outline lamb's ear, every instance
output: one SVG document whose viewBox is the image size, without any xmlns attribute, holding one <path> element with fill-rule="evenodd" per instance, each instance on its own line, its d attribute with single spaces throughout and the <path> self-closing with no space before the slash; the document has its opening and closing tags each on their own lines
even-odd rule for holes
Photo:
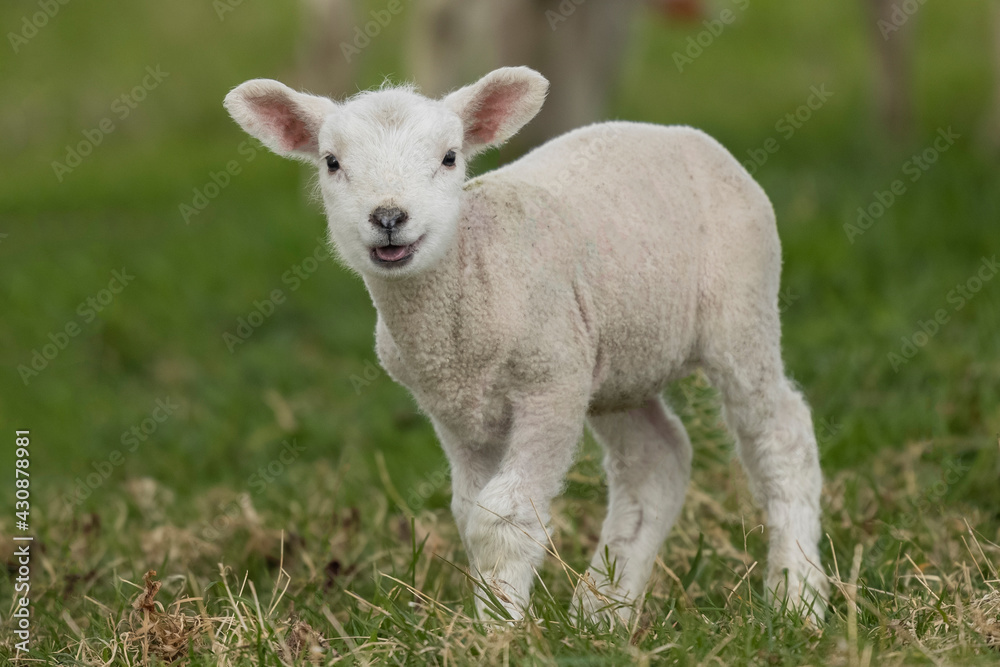
<svg viewBox="0 0 1000 667">
<path fill-rule="evenodd" d="M 329 99 L 298 92 L 277 81 L 266 79 L 256 79 L 245 82 L 234 89 L 225 97 L 224 105 L 234 120 L 247 132 L 279 155 L 303 160 L 314 161 L 319 157 L 318 134 L 325 118 L 336 109 L 336 104 Z"/>
<path fill-rule="evenodd" d="M 548 82 L 541 74 L 527 67 L 508 67 L 495 70 L 475 83 L 455 91 L 443 99 L 444 104 L 458 114 L 464 125 L 464 141 L 463 150 L 468 156 L 486 148 L 500 145 L 515 134 L 539 112 L 547 92 Z"/>
</svg>

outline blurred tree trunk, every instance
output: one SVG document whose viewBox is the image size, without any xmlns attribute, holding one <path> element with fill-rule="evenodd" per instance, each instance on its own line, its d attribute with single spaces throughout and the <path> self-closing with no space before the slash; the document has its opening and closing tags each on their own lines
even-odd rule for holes
<svg viewBox="0 0 1000 667">
<path fill-rule="evenodd" d="M 872 33 L 876 53 L 875 96 L 880 121 L 887 134 L 898 140 L 904 140 L 909 136 L 912 128 L 912 101 L 910 79 L 910 58 L 909 37 L 914 16 L 903 13 L 897 4 L 898 0 L 866 0 L 874 29 Z"/>
<path fill-rule="evenodd" d="M 554 15 L 568 3 L 549 0 L 532 2 L 538 13 L 543 15 L 542 34 L 535 46 L 537 55 L 533 60 L 553 82 L 547 103 L 538 116 L 534 144 L 573 129 L 604 119 L 617 83 L 621 79 L 622 65 L 639 3 L 634 0 L 588 0 L 562 21 L 556 24 Z M 533 138 L 530 132 L 525 138 Z"/>
<path fill-rule="evenodd" d="M 526 65 L 539 71 L 551 81 L 549 94 L 541 113 L 511 142 L 511 152 L 517 153 L 573 128 L 592 123 L 603 118 L 615 83 L 619 78 L 622 61 L 639 0 L 589 0 L 581 4 L 566 0 L 429 0 L 414 8 L 407 62 L 416 81 L 426 95 L 438 96 L 475 80 L 496 67 Z"/>
<path fill-rule="evenodd" d="M 993 153 L 1000 153 L 1000 0 L 995 0 L 991 5 L 991 24 L 993 79 L 992 87 L 993 96 L 990 108 L 983 128 L 983 132 L 986 144 Z"/>
<path fill-rule="evenodd" d="M 356 78 L 356 58 L 348 59 L 342 51 L 342 44 L 353 44 L 355 38 L 354 29 L 358 22 L 353 0 L 303 0 L 301 4 L 303 24 L 297 81 L 292 82 L 295 87 L 317 94 L 341 98 L 357 91 Z"/>
<path fill-rule="evenodd" d="M 431 97 L 439 97 L 463 85 L 473 82 L 487 72 L 498 59 L 497 46 L 497 34 L 501 28 L 492 24 L 495 0 L 424 0 L 411 5 L 406 48 L 406 64 L 408 71 L 420 87 L 422 93 Z"/>
</svg>

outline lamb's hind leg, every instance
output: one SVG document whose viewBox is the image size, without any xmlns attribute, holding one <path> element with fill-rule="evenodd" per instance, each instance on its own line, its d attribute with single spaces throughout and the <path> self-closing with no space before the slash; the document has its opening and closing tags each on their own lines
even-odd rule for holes
<svg viewBox="0 0 1000 667">
<path fill-rule="evenodd" d="M 706 369 L 713 383 L 721 390 L 728 422 L 736 435 L 738 454 L 747 473 L 753 495 L 767 513 L 769 544 L 766 588 L 780 603 L 784 601 L 819 620 L 823 618 L 828 588 L 826 577 L 819 568 L 820 504 L 822 481 L 818 451 L 809 408 L 802 396 L 785 376 L 780 353 L 776 310 L 758 319 L 758 327 L 725 331 L 728 348 L 724 351 L 716 348 L 706 361 Z"/>
<path fill-rule="evenodd" d="M 581 610 L 593 618 L 614 613 L 627 622 L 631 615 L 633 603 L 642 595 L 659 549 L 681 509 L 690 475 L 691 445 L 683 425 L 658 396 L 634 410 L 590 417 L 589 424 L 606 451 L 605 464 L 609 489 L 608 509 L 599 544 L 588 572 L 588 581 L 580 582 L 574 597 L 574 612 Z"/>
</svg>

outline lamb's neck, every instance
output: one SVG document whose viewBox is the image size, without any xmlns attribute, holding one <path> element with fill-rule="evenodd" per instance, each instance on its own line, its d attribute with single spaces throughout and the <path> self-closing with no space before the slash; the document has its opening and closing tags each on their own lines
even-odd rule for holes
<svg viewBox="0 0 1000 667">
<path fill-rule="evenodd" d="M 412 331 L 422 323 L 427 322 L 440 324 L 448 319 L 457 305 L 454 300 L 461 291 L 456 288 L 460 272 L 457 262 L 457 253 L 453 250 L 439 261 L 438 266 L 414 276 L 398 279 L 388 279 L 377 277 L 364 277 L 365 282 L 380 316 L 394 338 L 401 338 L 406 331 Z"/>
<path fill-rule="evenodd" d="M 435 266 L 414 276 L 394 280 L 377 277 L 364 277 L 365 282 L 383 322 L 398 344 L 412 337 L 409 333 L 418 330 L 448 332 L 450 328 L 446 323 L 458 317 L 464 292 L 463 276 L 470 264 L 475 266 L 481 247 L 474 232 L 470 237 L 466 233 L 480 216 L 477 212 L 481 207 L 474 192 L 465 191 L 461 207 L 460 221 L 450 247 L 444 255 L 438 259 Z"/>
</svg>

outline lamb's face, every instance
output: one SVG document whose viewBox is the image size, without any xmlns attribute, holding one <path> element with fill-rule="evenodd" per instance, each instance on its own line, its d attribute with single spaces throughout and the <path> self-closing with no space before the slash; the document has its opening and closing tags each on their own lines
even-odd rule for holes
<svg viewBox="0 0 1000 667">
<path fill-rule="evenodd" d="M 527 68 L 502 68 L 440 100 L 430 100 L 405 87 L 362 93 L 341 104 L 322 97 L 299 93 L 273 80 L 250 80 L 231 91 L 224 102 L 228 111 L 243 128 L 279 154 L 310 162 L 317 171 L 331 236 L 345 264 L 367 276 L 396 279 L 427 270 L 443 260 L 456 235 L 467 159 L 479 151 L 505 142 L 539 111 L 549 84 L 541 75 Z"/>
<path fill-rule="evenodd" d="M 442 259 L 455 239 L 467 158 L 463 153 L 463 125 L 457 114 L 438 101 L 432 101 L 403 88 L 363 94 L 338 108 L 325 121 L 319 133 L 318 179 L 332 239 L 345 263 L 363 274 L 397 279 L 430 268 Z"/>
</svg>

